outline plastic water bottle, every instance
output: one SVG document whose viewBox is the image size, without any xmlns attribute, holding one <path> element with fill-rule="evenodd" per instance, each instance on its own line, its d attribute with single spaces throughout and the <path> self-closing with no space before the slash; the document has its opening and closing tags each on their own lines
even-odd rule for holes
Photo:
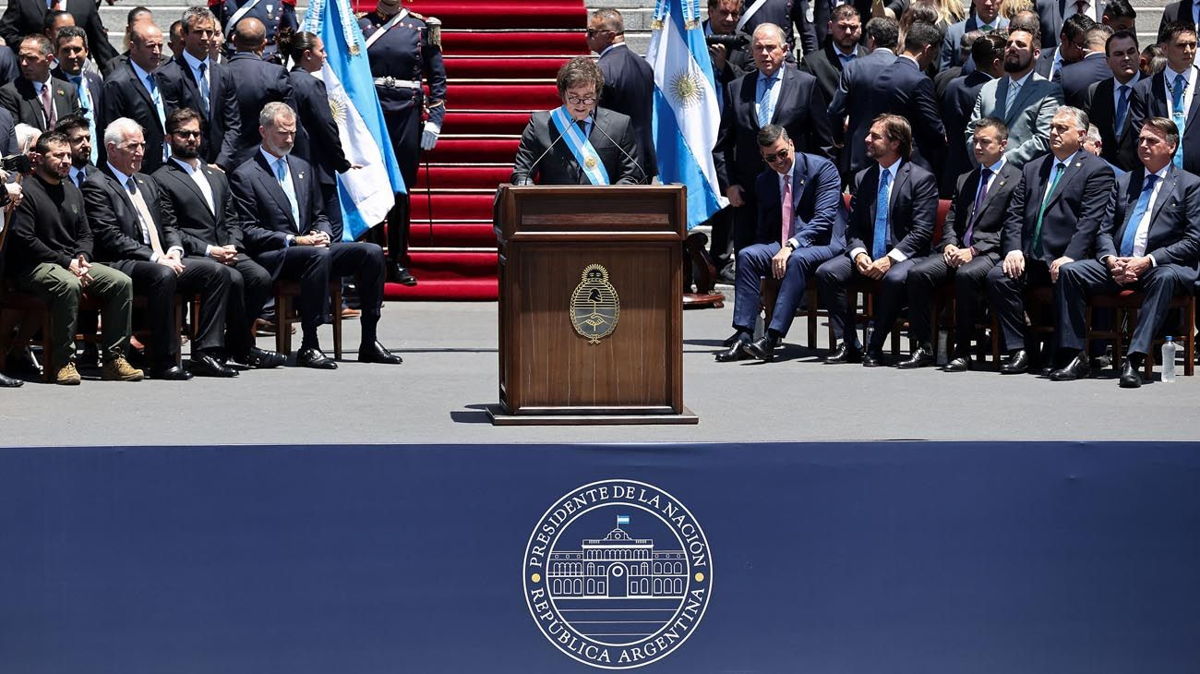
<svg viewBox="0 0 1200 674">
<path fill-rule="evenodd" d="M 1173 337 L 1167 336 L 1162 347 L 1162 374 L 1161 381 L 1165 383 L 1174 383 L 1176 380 L 1176 354 L 1179 346 L 1173 341 Z"/>
</svg>

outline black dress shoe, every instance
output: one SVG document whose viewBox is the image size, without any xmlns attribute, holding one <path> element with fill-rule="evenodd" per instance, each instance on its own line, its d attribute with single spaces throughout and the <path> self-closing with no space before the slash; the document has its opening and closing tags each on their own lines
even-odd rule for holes
<svg viewBox="0 0 1200 674">
<path fill-rule="evenodd" d="M 956 357 L 948 362 L 943 368 L 943 371 L 948 372 L 961 372 L 969 370 L 969 359 L 962 357 Z"/>
<path fill-rule="evenodd" d="M 862 359 L 862 351 L 858 348 L 849 346 L 843 341 L 835 350 L 832 354 L 825 358 L 825 363 L 830 364 L 859 363 Z"/>
<path fill-rule="evenodd" d="M 1048 377 L 1053 381 L 1069 381 L 1086 378 L 1090 375 L 1089 357 L 1085 351 L 1080 351 L 1067 365 L 1059 369 L 1053 371 Z"/>
<path fill-rule="evenodd" d="M 782 343 L 782 338 L 774 336 L 765 335 L 759 339 L 745 345 L 745 351 L 750 355 L 759 360 L 766 362 L 770 362 L 774 360 L 775 356 L 775 351 Z"/>
<path fill-rule="evenodd" d="M 1028 352 L 1024 349 L 1018 349 L 1012 353 L 1008 359 L 1000 366 L 1000 374 L 1021 374 L 1028 371 L 1030 363 L 1030 357 Z"/>
<path fill-rule="evenodd" d="M 715 357 L 716 362 L 730 362 L 743 360 L 751 358 L 751 355 L 746 351 L 746 347 L 750 344 L 746 338 L 740 338 L 727 349 L 722 351 L 716 352 Z"/>
<path fill-rule="evenodd" d="M 920 345 L 912 353 L 909 358 L 897 364 L 897 367 L 901 369 L 912 369 L 926 367 L 935 363 L 935 358 L 931 346 L 926 343 Z"/>
<path fill-rule="evenodd" d="M 6 376 L 2 373 L 0 373 L 0 388 L 16 388 L 23 385 L 24 381 Z"/>
<path fill-rule="evenodd" d="M 360 345 L 358 356 L 359 362 L 397 365 L 403 363 L 401 356 L 393 354 L 377 341 L 371 344 Z"/>
<path fill-rule="evenodd" d="M 404 266 L 397 262 L 389 262 L 387 269 L 388 279 L 392 282 L 407 286 L 416 286 L 418 283 L 417 279 Z"/>
<path fill-rule="evenodd" d="M 1119 382 L 1120 388 L 1139 388 L 1143 383 L 1142 378 L 1139 372 L 1140 368 L 1134 365 L 1128 357 L 1122 360 Z"/>
<path fill-rule="evenodd" d="M 313 347 L 304 347 L 297 352 L 296 359 L 297 366 L 307 367 L 317 369 L 325 369 L 332 370 L 337 368 L 337 363 L 333 360 L 327 357 L 319 348 Z"/>
<path fill-rule="evenodd" d="M 734 333 L 723 341 L 722 344 L 726 348 L 734 346 L 734 344 L 740 341 L 744 341 L 743 338 L 744 333 L 739 330 Z"/>
<path fill-rule="evenodd" d="M 238 372 L 215 359 L 212 355 L 200 353 L 192 356 L 188 363 L 187 370 L 194 375 L 201 376 L 224 378 L 229 378 L 238 376 Z"/>
<path fill-rule="evenodd" d="M 862 365 L 865 367 L 879 367 L 884 365 L 882 352 L 868 349 L 862 355 Z"/>
<path fill-rule="evenodd" d="M 192 379 L 193 375 L 178 365 L 173 364 L 165 367 L 151 368 L 149 373 L 150 377 L 155 380 L 184 381 Z"/>
<path fill-rule="evenodd" d="M 256 347 L 252 347 L 249 352 L 242 356 L 235 358 L 238 362 L 242 363 L 248 367 L 256 369 L 268 369 L 280 367 L 286 363 L 287 358 L 282 354 Z"/>
</svg>

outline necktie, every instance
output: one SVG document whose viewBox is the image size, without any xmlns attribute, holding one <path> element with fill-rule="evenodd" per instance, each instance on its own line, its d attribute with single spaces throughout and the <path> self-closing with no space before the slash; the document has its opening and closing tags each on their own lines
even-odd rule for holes
<svg viewBox="0 0 1200 674">
<path fill-rule="evenodd" d="M 856 54 L 846 54 L 838 53 L 838 56 L 843 67 L 851 62 L 856 58 Z"/>
<path fill-rule="evenodd" d="M 199 77 L 198 86 L 203 108 L 201 112 L 205 117 L 209 117 L 210 101 L 210 88 L 206 73 L 208 67 L 206 63 L 202 62 L 198 65 Z"/>
<path fill-rule="evenodd" d="M 1059 181 L 1065 171 L 1066 166 L 1061 162 L 1055 162 L 1055 171 L 1043 200 L 1038 216 L 1033 236 L 1033 250 L 1034 256 L 1040 258 L 1043 250 L 1041 235 L 1042 228 L 1045 211 Z"/>
<path fill-rule="evenodd" d="M 891 179 L 891 172 L 880 167 L 880 175 L 872 242 L 872 260 L 881 259 L 887 250 L 887 243 L 889 200 L 889 190 Z"/>
<path fill-rule="evenodd" d="M 973 224 L 979 213 L 982 204 L 986 197 L 989 187 L 989 181 L 993 173 L 989 167 L 983 167 L 981 171 L 979 187 L 972 212 L 968 220 L 968 227 L 964 235 L 963 243 L 966 248 L 972 246 L 973 230 Z"/>
<path fill-rule="evenodd" d="M 790 237 L 794 214 L 792 182 L 790 175 L 784 175 L 784 187 L 782 196 L 781 213 L 781 246 L 785 244 Z"/>
<path fill-rule="evenodd" d="M 81 109 L 87 118 L 89 125 L 89 134 L 92 141 L 91 144 L 90 161 L 95 164 L 98 158 L 99 137 L 97 133 L 95 117 L 89 93 L 86 84 L 82 75 L 69 76 L 71 81 L 77 88 Z"/>
<path fill-rule="evenodd" d="M 277 178 L 281 188 L 287 197 L 290 203 L 292 217 L 298 231 L 302 231 L 302 224 L 300 220 L 298 201 L 293 185 L 287 179 L 289 171 L 286 157 L 275 160 L 275 170 Z"/>
<path fill-rule="evenodd" d="M 150 245 L 154 253 L 161 256 L 165 253 L 161 247 L 156 226 L 154 224 L 146 203 L 136 185 L 135 179 L 131 176 L 127 179 L 126 186 L 137 212 L 143 235 L 143 242 Z"/>
<path fill-rule="evenodd" d="M 580 128 L 583 135 L 586 140 L 590 136 L 591 124 L 591 120 L 589 115 L 589 118 L 582 120 L 578 120 L 577 123 Z"/>
<path fill-rule="evenodd" d="M 995 29 L 994 28 L 993 26 L 989 24 L 985 24 L 978 29 L 982 32 L 989 32 Z"/>
<path fill-rule="evenodd" d="M 52 85 L 48 82 L 43 84 L 40 96 L 46 123 L 45 131 L 52 130 L 57 122 L 57 117 L 53 99 Z"/>
<path fill-rule="evenodd" d="M 1125 121 L 1128 110 L 1129 96 L 1130 86 L 1126 84 L 1119 87 L 1119 96 L 1117 104 L 1115 127 L 1115 134 L 1117 138 L 1120 138 L 1124 129 Z"/>
<path fill-rule="evenodd" d="M 77 187 L 82 188 L 82 184 L 85 178 L 84 170 L 75 170 L 75 182 Z"/>
<path fill-rule="evenodd" d="M 1177 74 L 1172 89 L 1172 121 L 1174 121 L 1179 131 L 1180 137 L 1180 141 L 1173 159 L 1173 165 L 1177 168 L 1182 168 L 1182 150 L 1183 146 L 1182 137 L 1185 125 L 1184 113 L 1183 111 L 1187 81 L 1183 74 Z"/>
<path fill-rule="evenodd" d="M 1006 118 L 1010 115 L 1021 86 L 1017 81 L 1010 78 L 1004 113 L 1004 117 Z"/>
<path fill-rule="evenodd" d="M 165 121 L 166 115 L 162 98 L 153 74 L 148 74 L 145 83 L 152 101 L 155 106 L 160 126 L 165 134 Z M 169 157 L 169 146 L 165 141 L 161 149 L 162 157 L 164 161 Z"/>
<path fill-rule="evenodd" d="M 1140 224 L 1147 211 L 1153 188 L 1158 176 L 1153 173 L 1146 176 L 1145 183 L 1134 209 L 1126 225 L 1122 238 L 1120 250 L 1120 256 L 1125 257 L 1132 255 L 1136 236 Z"/>
<path fill-rule="evenodd" d="M 776 80 L 775 76 L 758 79 L 759 96 L 758 94 L 758 121 L 760 127 L 765 126 L 770 123 L 773 116 L 773 110 L 771 106 L 771 92 Z"/>
</svg>

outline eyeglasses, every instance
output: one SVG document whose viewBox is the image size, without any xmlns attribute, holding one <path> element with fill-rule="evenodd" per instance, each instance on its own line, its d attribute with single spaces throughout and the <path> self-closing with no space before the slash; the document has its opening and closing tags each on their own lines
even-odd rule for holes
<svg viewBox="0 0 1200 674">
<path fill-rule="evenodd" d="M 595 96 L 580 98 L 568 95 L 566 98 L 567 102 L 572 105 L 589 105 L 593 104 L 598 100 Z"/>
<path fill-rule="evenodd" d="M 585 30 L 588 38 L 594 37 L 600 33 L 613 33 L 613 31 L 606 29 L 595 29 L 589 28 Z"/>
<path fill-rule="evenodd" d="M 764 159 L 767 163 L 772 164 L 780 160 L 786 160 L 790 153 L 788 149 L 782 149 L 776 154 L 764 155 Z"/>
<path fill-rule="evenodd" d="M 177 130 L 171 134 L 183 138 L 200 137 L 201 133 L 199 130 Z"/>
</svg>

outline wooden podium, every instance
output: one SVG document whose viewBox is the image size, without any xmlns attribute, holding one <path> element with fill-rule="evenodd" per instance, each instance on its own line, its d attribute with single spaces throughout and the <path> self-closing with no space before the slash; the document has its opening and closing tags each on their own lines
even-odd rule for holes
<svg viewBox="0 0 1200 674">
<path fill-rule="evenodd" d="M 683 186 L 500 186 L 493 211 L 499 247 L 499 404 L 488 408 L 492 424 L 640 424 L 697 423 L 699 418 L 684 407 L 682 396 L 682 257 L 686 226 L 686 200 Z"/>
</svg>

